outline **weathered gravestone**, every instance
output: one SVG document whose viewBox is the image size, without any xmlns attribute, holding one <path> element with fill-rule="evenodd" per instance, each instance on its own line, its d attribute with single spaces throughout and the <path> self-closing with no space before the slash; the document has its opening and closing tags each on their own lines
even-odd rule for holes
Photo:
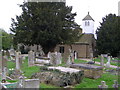
<svg viewBox="0 0 120 90">
<path fill-rule="evenodd" d="M 103 68 L 104 66 L 104 57 L 102 53 L 101 56 L 101 60 L 100 64 Z"/>
<path fill-rule="evenodd" d="M 51 53 L 50 57 L 51 55 L 50 60 L 50 64 L 55 65 L 56 65 L 56 61 L 57 57 L 56 58 L 56 53 Z"/>
<path fill-rule="evenodd" d="M 71 56 L 69 55 L 66 65 L 68 65 L 68 67 L 71 63 Z"/>
<path fill-rule="evenodd" d="M 110 64 L 111 58 L 109 55 L 107 59 L 108 59 L 108 62 L 106 64 L 106 68 L 110 68 Z"/>
<path fill-rule="evenodd" d="M 62 63 L 62 58 L 61 53 L 57 53 L 57 57 L 56 60 L 57 58 L 56 63 L 57 65 Z"/>
<path fill-rule="evenodd" d="M 98 89 L 99 88 L 102 90 L 106 90 L 104 89 L 108 88 L 108 84 L 107 86 L 105 81 L 101 81 L 101 85 L 98 85 Z"/>
<path fill-rule="evenodd" d="M 70 67 L 73 68 L 78 68 L 76 69 L 84 70 L 84 76 L 90 78 L 95 79 L 100 78 L 103 73 L 103 67 L 94 65 L 86 64 L 71 64 Z"/>
<path fill-rule="evenodd" d="M 114 83 L 112 87 L 117 89 L 120 85 L 119 85 L 117 80 L 114 80 Z"/>
<path fill-rule="evenodd" d="M 20 70 L 21 62 L 22 64 L 21 55 L 20 57 L 21 52 L 16 52 L 16 69 L 19 70 Z"/>
<path fill-rule="evenodd" d="M 29 51 L 28 56 L 28 64 L 29 66 L 33 66 L 35 62 L 35 52 L 31 51 Z"/>
<path fill-rule="evenodd" d="M 24 76 L 20 76 L 19 78 L 18 87 L 16 88 L 34 88 L 36 90 L 39 88 L 40 84 L 40 83 L 39 79 L 29 79 L 25 80 Z"/>
</svg>

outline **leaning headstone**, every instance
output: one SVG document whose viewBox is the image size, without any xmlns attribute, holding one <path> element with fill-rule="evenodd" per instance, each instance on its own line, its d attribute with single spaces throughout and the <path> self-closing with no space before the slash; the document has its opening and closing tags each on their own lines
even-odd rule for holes
<svg viewBox="0 0 120 90">
<path fill-rule="evenodd" d="M 35 52 L 31 51 L 29 51 L 28 56 L 28 64 L 29 66 L 33 66 L 35 61 Z"/>
<path fill-rule="evenodd" d="M 101 53 L 101 60 L 100 65 L 103 66 L 104 66 L 104 57 Z"/>
<path fill-rule="evenodd" d="M 102 90 L 106 88 L 108 88 L 108 84 L 107 86 L 105 81 L 101 81 L 101 85 L 98 85 L 98 88 L 102 89 Z"/>
<path fill-rule="evenodd" d="M 21 59 L 20 55 L 21 53 L 20 52 L 16 52 L 16 69 L 19 70 L 20 68 L 20 57 Z"/>
<path fill-rule="evenodd" d="M 115 80 L 114 79 L 114 83 L 112 87 L 117 89 L 119 86 L 118 82 Z"/>
</svg>

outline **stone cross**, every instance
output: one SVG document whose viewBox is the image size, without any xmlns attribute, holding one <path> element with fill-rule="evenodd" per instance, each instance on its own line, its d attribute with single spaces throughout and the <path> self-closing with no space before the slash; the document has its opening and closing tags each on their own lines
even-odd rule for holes
<svg viewBox="0 0 120 90">
<path fill-rule="evenodd" d="M 100 64 L 103 68 L 104 64 L 104 57 L 101 53 L 101 60 Z"/>
<path fill-rule="evenodd" d="M 114 83 L 112 87 L 114 88 L 118 88 L 119 85 L 117 81 L 115 80 L 114 79 Z"/>
<path fill-rule="evenodd" d="M 20 57 L 21 59 L 20 54 L 22 53 L 18 51 L 17 53 L 16 51 L 16 69 L 19 70 L 20 68 Z"/>
<path fill-rule="evenodd" d="M 28 56 L 28 64 L 29 66 L 33 66 L 35 61 L 35 52 L 31 51 L 29 51 Z"/>
<path fill-rule="evenodd" d="M 108 88 L 108 84 L 107 86 L 105 81 L 101 81 L 101 85 L 98 85 L 98 89 L 99 87 L 101 90 L 105 90 L 103 89 Z"/>
</svg>

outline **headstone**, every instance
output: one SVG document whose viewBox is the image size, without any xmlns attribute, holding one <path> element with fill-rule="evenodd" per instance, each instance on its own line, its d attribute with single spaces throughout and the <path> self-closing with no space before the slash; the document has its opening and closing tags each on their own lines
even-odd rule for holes
<svg viewBox="0 0 120 90">
<path fill-rule="evenodd" d="M 100 65 L 104 67 L 104 58 L 102 54 L 101 55 L 101 60 Z"/>
<path fill-rule="evenodd" d="M 48 53 L 47 57 L 50 58 L 51 56 L 51 52 L 48 52 Z"/>
<path fill-rule="evenodd" d="M 106 64 L 106 68 L 110 68 L 110 64 L 111 58 L 109 55 L 107 59 L 108 59 L 108 62 Z"/>
<path fill-rule="evenodd" d="M 37 90 L 39 87 L 39 83 L 40 85 L 39 81 L 40 83 L 39 79 L 31 79 L 25 80 L 24 76 L 21 76 L 19 77 L 18 88 L 35 88 L 35 90 Z"/>
<path fill-rule="evenodd" d="M 77 59 L 77 52 L 75 50 L 74 55 L 75 59 Z"/>
<path fill-rule="evenodd" d="M 115 80 L 114 79 L 114 83 L 112 87 L 114 88 L 118 88 L 119 86 L 118 82 Z"/>
<path fill-rule="evenodd" d="M 35 61 L 35 52 L 31 51 L 29 51 L 28 56 L 28 64 L 29 66 L 33 66 Z"/>
<path fill-rule="evenodd" d="M 25 88 L 25 80 L 24 76 L 20 76 L 19 79 L 18 88 Z"/>
<path fill-rule="evenodd" d="M 55 65 L 56 65 L 56 61 L 57 57 L 56 58 L 56 53 L 51 53 L 50 62 L 50 64 Z"/>
<path fill-rule="evenodd" d="M 97 87 L 101 89 L 108 88 L 108 84 L 107 86 L 105 81 L 101 81 L 101 85 L 97 85 L 99 86 Z"/>
<path fill-rule="evenodd" d="M 57 57 L 56 64 L 57 65 L 62 63 L 62 58 L 61 53 L 57 53 Z"/>
<path fill-rule="evenodd" d="M 74 51 L 70 49 L 69 50 L 72 63 L 74 63 Z"/>
<path fill-rule="evenodd" d="M 16 69 L 19 70 L 20 68 L 20 57 L 21 59 L 20 55 L 21 53 L 20 52 L 16 52 Z"/>
<path fill-rule="evenodd" d="M 2 79 L 6 80 L 7 72 L 7 68 L 5 66 L 2 73 Z"/>
<path fill-rule="evenodd" d="M 71 56 L 69 54 L 68 59 L 66 64 L 69 66 L 71 63 Z"/>
</svg>

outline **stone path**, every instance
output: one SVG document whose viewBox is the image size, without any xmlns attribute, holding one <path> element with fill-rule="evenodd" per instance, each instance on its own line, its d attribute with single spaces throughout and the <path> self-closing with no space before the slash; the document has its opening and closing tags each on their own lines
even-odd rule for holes
<svg viewBox="0 0 120 90">
<path fill-rule="evenodd" d="M 91 59 L 80 58 L 80 60 L 91 61 Z M 118 66 L 112 65 L 109 66 L 112 68 L 118 68 Z M 95 60 L 95 64 L 100 64 L 100 62 L 96 62 Z M 103 65 L 106 66 L 106 64 Z"/>
</svg>

